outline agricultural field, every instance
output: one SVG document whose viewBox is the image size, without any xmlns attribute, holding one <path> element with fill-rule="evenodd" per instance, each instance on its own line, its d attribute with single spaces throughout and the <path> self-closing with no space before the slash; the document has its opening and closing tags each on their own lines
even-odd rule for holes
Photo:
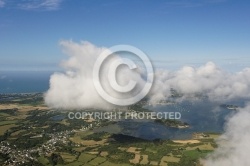
<svg viewBox="0 0 250 166">
<path fill-rule="evenodd" d="M 215 133 L 206 134 L 202 133 L 195 133 L 192 140 L 163 140 L 159 139 L 153 140 L 148 140 L 119 133 L 115 134 L 111 132 L 101 132 L 96 129 L 109 124 L 114 124 L 114 122 L 90 121 L 81 120 L 75 121 L 67 119 L 67 112 L 51 110 L 44 106 L 41 100 L 41 94 L 30 94 L 34 97 L 27 95 L 27 99 L 23 96 L 14 100 L 6 101 L 0 103 L 0 141 L 1 147 L 0 156 L 0 165 L 5 165 L 14 161 L 19 165 L 32 165 L 45 166 L 56 165 L 60 166 L 64 165 L 73 166 L 114 166 L 118 165 L 125 166 L 141 165 L 176 166 L 200 166 L 199 160 L 205 157 L 217 147 L 215 140 L 219 135 Z M 36 102 L 28 104 L 32 101 Z"/>
</svg>

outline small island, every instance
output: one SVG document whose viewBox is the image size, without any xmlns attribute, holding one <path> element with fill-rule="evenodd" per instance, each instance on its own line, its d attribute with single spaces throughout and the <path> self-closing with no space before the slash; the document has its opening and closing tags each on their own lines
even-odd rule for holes
<svg viewBox="0 0 250 166">
<path fill-rule="evenodd" d="M 222 104 L 221 107 L 231 110 L 237 110 L 238 108 L 238 106 L 234 105 Z"/>
<path fill-rule="evenodd" d="M 156 119 L 155 122 L 161 124 L 162 124 L 169 127 L 177 128 L 181 129 L 185 128 L 189 128 L 190 126 L 188 123 L 179 121 L 180 120 L 165 119 Z"/>
</svg>

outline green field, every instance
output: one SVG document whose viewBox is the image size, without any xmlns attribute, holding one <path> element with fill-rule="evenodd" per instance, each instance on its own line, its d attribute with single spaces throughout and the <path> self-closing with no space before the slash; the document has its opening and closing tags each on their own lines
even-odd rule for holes
<svg viewBox="0 0 250 166">
<path fill-rule="evenodd" d="M 0 135 L 3 135 L 7 130 L 12 129 L 10 128 L 17 126 L 15 124 L 12 124 L 8 125 L 4 125 L 0 126 Z"/>
<path fill-rule="evenodd" d="M 7 121 L 2 121 L 0 122 L 0 126 L 11 124 L 14 124 L 18 122 L 17 120 L 11 120 Z"/>
<path fill-rule="evenodd" d="M 89 162 L 98 156 L 94 155 L 88 154 L 85 153 L 83 153 L 79 156 L 78 161 L 84 164 Z"/>
<path fill-rule="evenodd" d="M 37 158 L 39 162 L 43 164 L 44 165 L 50 165 L 49 161 L 46 157 L 42 156 L 41 156 Z"/>
</svg>

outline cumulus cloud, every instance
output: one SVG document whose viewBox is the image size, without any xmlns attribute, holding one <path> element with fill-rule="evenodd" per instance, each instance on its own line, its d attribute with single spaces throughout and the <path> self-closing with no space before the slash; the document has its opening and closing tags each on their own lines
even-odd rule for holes
<svg viewBox="0 0 250 166">
<path fill-rule="evenodd" d="M 80 108 L 89 108 L 97 106 L 102 106 L 107 103 L 95 92 L 94 86 L 92 80 L 92 73 L 94 62 L 98 55 L 102 52 L 104 48 L 99 48 L 87 42 L 77 44 L 70 41 L 63 41 L 59 44 L 63 47 L 63 51 L 70 56 L 68 60 L 62 62 L 62 66 L 66 72 L 64 73 L 55 73 L 51 76 L 50 81 L 50 88 L 45 96 L 45 102 L 50 106 L 54 108 L 71 108 L 75 109 Z"/>
<path fill-rule="evenodd" d="M 103 47 L 97 47 L 92 44 L 88 42 L 75 43 L 71 41 L 63 41 L 59 44 L 62 46 L 63 50 L 69 57 L 68 59 L 62 62 L 61 66 L 65 69 L 65 73 L 55 73 L 51 76 L 50 81 L 50 88 L 45 95 L 45 101 L 50 107 L 57 108 L 71 109 L 94 108 L 105 109 L 116 108 L 115 106 L 110 104 L 101 97 L 97 92 L 93 83 L 93 68 L 98 56 L 105 50 L 108 50 Z M 104 67 L 100 71 L 100 79 L 103 87 L 108 93 L 117 98 L 121 98 L 136 94 L 141 89 L 135 88 L 132 93 L 128 94 L 125 93 L 121 94 L 114 91 L 110 85 L 107 77 L 102 78 L 101 76 L 106 74 L 111 63 L 121 58 L 114 54 L 109 61 L 105 63 Z M 139 87 L 140 86 L 144 85 L 144 81 L 140 75 L 143 73 L 139 71 L 139 75 L 129 69 L 125 67 L 117 69 L 117 73 L 122 73 L 117 75 L 117 82 L 122 85 L 126 85 L 131 78 L 137 82 Z"/>
<path fill-rule="evenodd" d="M 184 97 L 197 95 L 198 94 L 206 96 L 211 100 L 224 101 L 239 98 L 246 98 L 250 97 L 250 70 L 248 67 L 240 72 L 234 73 L 230 73 L 223 70 L 218 67 L 212 62 L 209 62 L 204 65 L 197 68 L 189 66 L 185 66 L 178 71 L 170 72 L 162 70 L 155 73 L 156 77 L 155 83 L 150 96 L 151 101 L 156 101 L 164 97 L 166 98 L 171 95 L 170 90 L 172 88 L 176 90 L 184 96 Z"/>
<path fill-rule="evenodd" d="M 157 70 L 155 73 L 155 80 L 152 88 L 147 97 L 152 104 L 156 103 L 160 100 L 168 99 L 171 95 L 171 89 L 174 89 L 184 97 L 196 96 L 197 94 L 207 96 L 210 100 L 223 101 L 239 98 L 246 98 L 250 97 L 250 69 L 248 68 L 236 73 L 230 73 L 221 69 L 212 62 L 209 62 L 204 65 L 196 68 L 189 66 L 185 66 L 179 70 L 175 71 Z M 50 81 L 50 88 L 45 95 L 45 100 L 48 105 L 55 108 L 72 108 L 76 109 L 87 108 L 97 108 L 108 109 L 113 107 L 109 103 L 102 99 L 96 90 L 93 84 L 93 67 L 98 57 L 106 48 L 102 47 L 98 47 L 88 42 L 77 43 L 70 41 L 62 41 L 60 44 L 65 54 L 69 55 L 69 58 L 63 61 L 61 65 L 65 71 L 64 73 L 56 73 L 51 76 Z M 118 93 L 111 88 L 108 78 L 100 78 L 104 89 L 115 98 L 126 98 L 139 92 L 145 84 L 145 70 L 139 67 L 136 73 L 125 67 L 119 72 L 117 72 L 117 80 L 122 85 L 126 85 L 130 79 L 137 81 L 137 87 L 131 93 Z M 100 77 L 107 75 L 109 67 L 114 60 L 121 59 L 119 55 L 114 55 L 112 59 L 105 64 L 106 68 L 102 68 L 100 72 Z"/>
<path fill-rule="evenodd" d="M 250 146 L 249 142 L 250 138 L 250 121 L 249 123 L 250 115 L 250 104 L 244 108 L 240 109 L 234 116 L 229 119 L 225 127 L 225 133 L 219 138 L 218 142 L 219 146 L 206 160 L 202 161 L 205 166 L 233 166 L 237 165 L 242 166 L 246 166 L 250 165 L 250 160 L 248 154 L 250 150 Z"/>
</svg>

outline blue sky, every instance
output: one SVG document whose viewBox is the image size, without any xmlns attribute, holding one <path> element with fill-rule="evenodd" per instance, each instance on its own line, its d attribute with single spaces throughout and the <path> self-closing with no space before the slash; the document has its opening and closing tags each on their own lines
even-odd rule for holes
<svg viewBox="0 0 250 166">
<path fill-rule="evenodd" d="M 83 40 L 88 41 L 98 46 L 103 46 L 108 47 L 119 44 L 127 44 L 135 46 L 147 53 L 157 67 L 172 68 L 179 67 L 183 65 L 198 65 L 203 64 L 208 61 L 213 61 L 224 68 L 238 70 L 245 67 L 250 67 L 250 1 L 246 0 L 132 0 L 54 0 L 0 0 L 0 70 L 58 70 L 58 65 L 63 58 L 67 58 L 63 54 L 58 44 L 60 40 L 67 40 L 71 39 L 76 42 Z"/>
</svg>

